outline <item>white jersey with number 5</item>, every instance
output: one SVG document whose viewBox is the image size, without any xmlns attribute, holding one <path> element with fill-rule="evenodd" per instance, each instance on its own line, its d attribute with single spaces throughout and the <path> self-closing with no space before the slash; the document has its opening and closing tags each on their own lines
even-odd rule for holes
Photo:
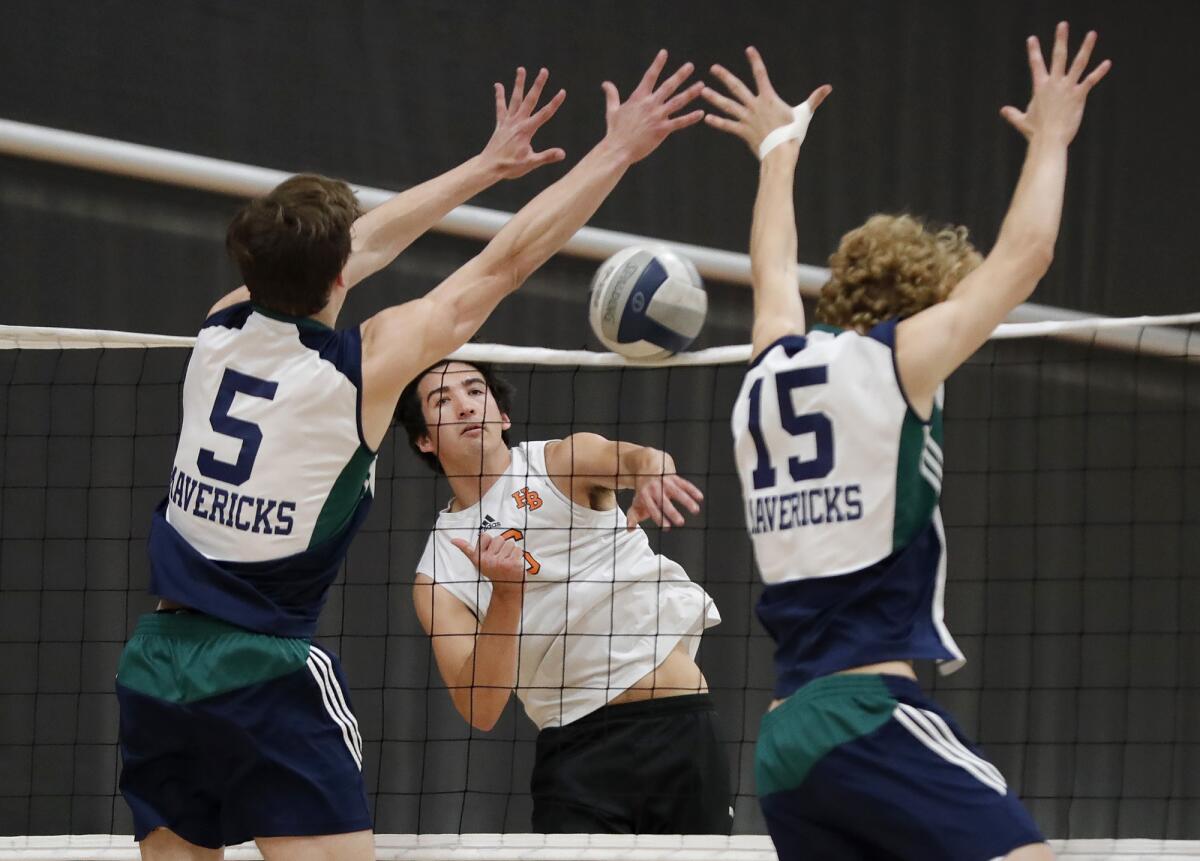
<svg viewBox="0 0 1200 861">
<path fill-rule="evenodd" d="M 785 696 L 813 678 L 843 669 L 889 660 L 928 658 L 942 661 L 946 673 L 962 665 L 962 655 L 942 623 L 946 544 L 937 507 L 942 479 L 941 394 L 927 422 L 910 409 L 896 373 L 894 355 L 895 320 L 862 334 L 820 327 L 806 336 L 786 336 L 762 352 L 749 367 L 732 416 L 736 462 L 743 490 L 747 526 L 766 588 L 757 613 L 776 641 L 777 696 Z"/>
<path fill-rule="evenodd" d="M 151 592 L 250 630 L 282 636 L 312 637 L 324 598 L 352 538 L 371 505 L 375 454 L 364 441 L 361 428 L 361 337 L 358 329 L 336 331 L 310 319 L 283 316 L 245 302 L 220 310 L 204 322 L 189 363 L 183 388 L 183 416 L 167 494 L 153 521 L 150 536 Z"/>
</svg>

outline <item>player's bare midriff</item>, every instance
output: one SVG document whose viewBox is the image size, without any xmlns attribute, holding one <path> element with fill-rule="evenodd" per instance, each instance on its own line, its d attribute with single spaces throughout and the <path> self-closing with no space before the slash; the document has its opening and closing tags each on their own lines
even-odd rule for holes
<svg viewBox="0 0 1200 861">
<path fill-rule="evenodd" d="M 896 660 L 864 665 L 840 671 L 832 675 L 859 674 L 873 674 L 896 675 L 916 680 L 916 675 L 911 662 Z M 774 699 L 767 710 L 773 710 L 785 701 L 785 699 Z"/>
<path fill-rule="evenodd" d="M 707 682 L 699 668 L 681 642 L 673 649 L 659 666 L 622 693 L 610 701 L 610 705 L 667 697 L 708 692 Z"/>
</svg>

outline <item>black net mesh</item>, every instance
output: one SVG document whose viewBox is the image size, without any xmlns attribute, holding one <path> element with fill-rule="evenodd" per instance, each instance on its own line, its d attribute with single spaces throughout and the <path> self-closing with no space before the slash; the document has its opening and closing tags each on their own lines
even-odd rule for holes
<svg viewBox="0 0 1200 861">
<path fill-rule="evenodd" d="M 945 514 L 951 566 L 945 617 L 971 663 L 954 677 L 922 677 L 1004 772 L 1049 837 L 1200 838 L 1200 543 L 1200 365 L 1181 354 L 1200 350 L 1200 330 L 1179 338 L 1175 357 L 1039 339 L 993 342 L 956 375 L 947 390 Z M 180 349 L 0 350 L 0 770 L 0 834 L 130 833 L 129 813 L 118 794 L 117 714 L 113 683 L 118 654 L 138 615 L 149 610 L 145 543 L 150 513 L 164 492 L 179 421 L 179 389 L 188 353 Z M 319 639 L 343 658 L 365 743 L 364 768 L 380 833 L 529 831 L 534 728 L 514 702 L 491 733 L 473 732 L 452 707 L 412 607 L 412 573 L 448 488 L 411 455 L 402 432 L 388 437 L 379 456 L 376 504 L 328 599 Z M 698 656 L 717 704 L 734 778 L 736 833 L 763 833 L 753 786 L 753 750 L 759 719 L 772 690 L 771 647 L 752 615 L 758 591 L 731 452 L 729 414 L 743 374 L 738 365 L 646 370 L 510 365 L 501 370 L 517 388 L 513 434 L 516 440 L 556 438 L 582 429 L 666 449 L 706 494 L 704 509 L 685 529 L 651 533 L 652 544 L 677 561 L 713 595 L 724 621 L 706 634 Z"/>
</svg>

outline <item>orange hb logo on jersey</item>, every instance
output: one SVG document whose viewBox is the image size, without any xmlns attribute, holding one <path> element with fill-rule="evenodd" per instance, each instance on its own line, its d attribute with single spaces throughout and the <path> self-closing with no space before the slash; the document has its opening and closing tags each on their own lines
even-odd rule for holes
<svg viewBox="0 0 1200 861">
<path fill-rule="evenodd" d="M 517 491 L 512 494 L 518 510 L 528 507 L 531 511 L 539 509 L 544 504 L 537 491 L 531 491 L 526 487 Z"/>
</svg>

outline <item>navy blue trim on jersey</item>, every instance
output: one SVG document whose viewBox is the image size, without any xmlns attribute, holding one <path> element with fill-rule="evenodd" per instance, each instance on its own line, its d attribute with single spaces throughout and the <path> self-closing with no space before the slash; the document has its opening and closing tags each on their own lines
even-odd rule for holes
<svg viewBox="0 0 1200 861">
<path fill-rule="evenodd" d="M 165 518 L 166 498 L 154 512 L 148 541 L 151 573 L 149 591 L 153 594 L 249 630 L 284 637 L 313 638 L 328 589 L 336 577 L 349 546 L 371 507 L 372 495 L 364 494 L 346 527 L 322 544 L 291 556 L 261 562 L 243 563 L 209 559 L 194 549 Z"/>
<path fill-rule="evenodd" d="M 890 349 L 894 351 L 895 347 L 895 330 L 898 320 L 894 319 L 877 324 L 866 333 L 866 336 L 882 343 Z"/>
<path fill-rule="evenodd" d="M 788 358 L 803 350 L 807 344 L 806 337 L 802 335 L 789 334 L 781 337 L 772 342 L 750 361 L 747 370 L 751 370 L 759 364 L 771 350 L 778 346 L 783 346 Z"/>
<path fill-rule="evenodd" d="M 202 324 L 202 329 L 216 326 L 231 329 L 242 329 L 254 309 L 251 302 L 247 301 L 236 303 L 213 313 Z"/>
<path fill-rule="evenodd" d="M 322 359 L 331 363 L 355 386 L 357 394 L 356 421 L 360 443 L 374 455 L 375 449 L 368 445 L 363 434 L 362 415 L 362 351 L 361 328 L 355 328 L 337 331 L 326 328 L 318 330 L 303 328 L 298 328 L 298 336 L 302 345 L 318 353 Z"/>
<path fill-rule="evenodd" d="M 930 573 L 937 570 L 943 548 L 934 523 L 928 524 L 908 546 L 866 569 L 843 575 L 809 578 L 767 585 L 757 605 L 756 614 L 776 644 L 774 660 L 776 673 L 775 698 L 785 698 L 815 678 L 855 667 L 892 660 L 926 659 L 953 660 L 959 658 L 943 644 L 932 615 L 937 580 Z"/>
<path fill-rule="evenodd" d="M 895 342 L 896 328 L 901 321 L 897 318 L 879 324 L 870 330 L 868 336 L 886 345 L 890 349 L 893 371 L 897 387 L 904 400 L 909 411 L 916 420 L 924 425 L 930 424 L 933 419 L 934 408 L 927 417 L 923 417 L 913 406 L 903 383 L 897 361 L 896 347 Z"/>
</svg>

